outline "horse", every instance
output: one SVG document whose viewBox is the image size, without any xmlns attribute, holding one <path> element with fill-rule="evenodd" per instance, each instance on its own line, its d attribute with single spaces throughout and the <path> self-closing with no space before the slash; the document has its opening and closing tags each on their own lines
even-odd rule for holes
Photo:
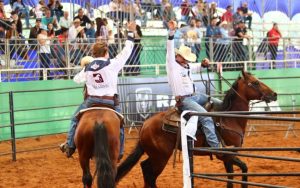
<svg viewBox="0 0 300 188">
<path fill-rule="evenodd" d="M 117 165 L 120 147 L 120 140 L 119 140 L 121 120 L 115 112 L 109 109 L 96 109 L 92 110 L 89 110 L 83 113 L 78 124 L 74 138 L 75 144 L 78 150 L 79 157 L 79 161 L 83 172 L 82 181 L 85 188 L 89 188 L 92 186 L 93 178 L 90 172 L 90 160 L 94 155 L 96 166 L 94 177 L 97 175 L 97 186 L 103 188 L 114 188 L 116 185 L 115 180 L 117 169 Z"/>
<path fill-rule="evenodd" d="M 162 129 L 163 125 L 163 119 L 167 112 L 159 112 L 145 121 L 139 133 L 140 138 L 135 147 L 135 148 L 123 162 L 118 166 L 118 170 L 116 178 L 117 182 L 126 175 L 139 160 L 144 153 L 148 155 L 147 159 L 141 162 L 141 166 L 144 180 L 144 188 L 156 188 L 156 180 L 163 170 L 172 154 L 176 144 L 177 135 L 173 133 L 167 132 Z M 250 73 L 242 71 L 242 73 L 227 92 L 225 96 L 221 107 L 221 111 L 249 111 L 249 104 L 250 100 L 261 100 L 269 102 L 277 100 L 277 94 L 266 85 L 256 78 Z M 243 139 L 247 123 L 247 119 L 232 118 L 224 117 L 220 119 L 222 129 L 218 131 L 226 145 L 231 145 L 237 147 L 241 147 L 243 143 Z M 248 170 L 246 164 L 237 157 L 232 155 L 217 156 L 217 158 L 223 161 L 227 173 L 233 173 L 233 165 L 238 166 L 245 174 Z M 204 134 L 197 134 L 197 141 L 195 141 L 195 147 L 207 147 Z M 207 152 L 197 152 L 193 151 L 194 155 L 212 155 Z M 232 188 L 234 184 L 228 182 L 226 187 Z M 242 181 L 247 181 L 247 176 L 242 176 Z M 243 188 L 247 188 L 247 185 L 242 184 Z M 233 179 L 233 176 L 228 176 L 228 179 Z M 178 148 L 181 149 L 181 144 Z"/>
</svg>

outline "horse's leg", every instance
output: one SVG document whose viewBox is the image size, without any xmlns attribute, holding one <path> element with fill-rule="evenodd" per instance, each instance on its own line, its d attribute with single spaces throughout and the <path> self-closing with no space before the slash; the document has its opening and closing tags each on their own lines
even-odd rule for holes
<svg viewBox="0 0 300 188">
<path fill-rule="evenodd" d="M 165 167 L 169 159 L 172 154 L 172 150 L 168 155 L 160 156 L 157 158 L 150 157 L 147 159 L 141 162 L 141 165 L 144 178 L 145 186 L 143 187 L 148 188 L 156 188 L 156 181 L 158 177 L 161 173 Z"/>
<path fill-rule="evenodd" d="M 248 172 L 248 168 L 246 164 L 247 163 L 245 163 L 238 158 L 239 157 L 234 157 L 233 160 L 233 164 L 239 167 L 242 171 L 242 173 L 246 173 Z M 243 176 L 242 177 L 242 181 L 248 182 L 246 181 L 248 181 L 248 177 L 245 175 Z M 249 186 L 246 184 L 242 184 L 241 186 L 242 188 L 246 188 Z"/>
<path fill-rule="evenodd" d="M 233 167 L 233 161 L 231 160 L 227 160 L 223 162 L 227 173 L 232 173 L 234 172 Z M 227 182 L 227 188 L 233 188 L 233 184 L 231 182 Z M 234 177 L 230 175 L 228 176 L 227 176 L 229 180 L 232 180 L 233 178 Z"/>
<path fill-rule="evenodd" d="M 92 182 L 92 176 L 90 172 L 89 162 L 89 158 L 85 158 L 81 156 L 80 157 L 80 163 L 83 173 L 82 180 L 84 187 L 85 188 L 91 188 Z"/>
</svg>

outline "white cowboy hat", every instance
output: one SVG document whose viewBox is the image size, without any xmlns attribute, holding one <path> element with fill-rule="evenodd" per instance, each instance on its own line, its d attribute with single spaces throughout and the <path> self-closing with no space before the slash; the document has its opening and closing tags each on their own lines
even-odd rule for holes
<svg viewBox="0 0 300 188">
<path fill-rule="evenodd" d="M 83 67 L 92 62 L 93 60 L 94 62 L 94 58 L 90 56 L 86 56 L 82 58 L 80 64 L 81 67 Z"/>
<path fill-rule="evenodd" d="M 197 58 L 195 54 L 193 52 L 192 54 L 191 48 L 190 48 L 186 46 L 182 45 L 179 49 L 175 49 L 175 53 L 180 55 L 186 60 L 191 62 L 195 62 Z"/>
</svg>

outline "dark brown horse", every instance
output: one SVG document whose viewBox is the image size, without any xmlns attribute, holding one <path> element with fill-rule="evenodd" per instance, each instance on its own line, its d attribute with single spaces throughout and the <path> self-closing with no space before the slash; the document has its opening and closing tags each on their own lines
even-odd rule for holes
<svg viewBox="0 0 300 188">
<path fill-rule="evenodd" d="M 85 187 L 90 188 L 92 184 L 93 179 L 90 170 L 89 164 L 90 160 L 93 156 L 95 157 L 96 169 L 95 176 L 97 173 L 97 186 L 103 188 L 115 188 L 115 180 L 117 169 L 117 162 L 119 154 L 120 140 L 119 141 L 120 129 L 120 119 L 116 113 L 112 111 L 108 110 L 91 110 L 85 112 L 82 116 L 80 120 L 76 131 L 75 138 L 75 143 L 78 150 L 80 163 L 83 173 L 82 181 Z"/>
<path fill-rule="evenodd" d="M 141 161 L 141 165 L 144 179 L 144 187 L 150 187 L 152 188 L 156 187 L 156 180 L 165 167 L 175 147 L 176 139 L 176 135 L 162 130 L 163 123 L 162 120 L 166 112 L 162 112 L 153 116 L 145 121 L 140 131 L 140 138 L 133 152 L 122 162 L 118 168 L 118 173 L 116 179 L 118 181 L 127 174 L 130 170 L 138 161 L 145 152 L 148 156 L 147 160 Z M 277 99 L 277 94 L 249 73 L 242 71 L 242 76 L 238 78 L 227 93 L 223 101 L 222 111 L 249 111 L 249 100 L 262 100 L 269 102 Z M 237 147 L 242 147 L 243 139 L 247 123 L 247 119 L 231 118 L 224 118 L 221 119 L 223 129 L 220 133 L 226 145 L 233 145 Z M 237 157 L 225 155 L 219 159 L 223 160 L 227 173 L 233 173 L 233 165 L 237 165 L 241 169 L 243 173 L 247 173 L 247 165 Z M 195 143 L 195 147 L 207 147 L 204 135 L 203 134 L 199 134 Z M 209 153 L 194 152 L 195 155 L 209 155 Z M 243 176 L 242 180 L 247 182 L 247 176 Z M 232 183 L 228 183 L 226 187 L 233 187 Z M 230 176 L 227 178 L 231 179 L 234 177 Z M 246 185 L 242 185 L 242 187 L 247 187 Z"/>
</svg>

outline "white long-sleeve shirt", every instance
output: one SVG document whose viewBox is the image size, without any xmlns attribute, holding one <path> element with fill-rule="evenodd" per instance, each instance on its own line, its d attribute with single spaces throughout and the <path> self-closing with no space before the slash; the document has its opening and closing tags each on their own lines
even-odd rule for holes
<svg viewBox="0 0 300 188">
<path fill-rule="evenodd" d="M 175 57 L 174 41 L 172 35 L 167 41 L 167 49 L 166 64 L 166 68 L 168 79 L 169 84 L 172 90 L 173 95 L 176 96 L 181 96 L 190 95 L 194 93 L 195 92 L 194 83 L 191 77 L 191 73 L 200 72 L 201 68 L 201 63 L 189 63 L 187 67 L 184 67 L 180 65 L 180 64 L 176 62 Z"/>
<path fill-rule="evenodd" d="M 125 46 L 121 52 L 113 59 L 99 58 L 95 58 L 93 62 L 86 66 L 86 68 L 76 75 L 73 80 L 77 83 L 86 83 L 88 95 L 93 96 L 112 96 L 117 93 L 117 86 L 118 74 L 125 64 L 127 60 L 132 52 L 134 44 L 132 39 L 126 41 Z"/>
</svg>

